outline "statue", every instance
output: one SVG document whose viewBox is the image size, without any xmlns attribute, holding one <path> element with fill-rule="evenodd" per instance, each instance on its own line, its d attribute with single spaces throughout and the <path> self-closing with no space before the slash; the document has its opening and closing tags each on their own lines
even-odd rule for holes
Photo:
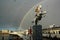
<svg viewBox="0 0 60 40">
<path fill-rule="evenodd" d="M 36 24 L 32 26 L 33 31 L 32 29 L 33 34 L 32 32 L 32 34 L 33 40 L 42 40 L 43 36 L 42 38 L 42 25 L 38 24 L 40 25 L 37 25 L 38 21 L 41 21 L 42 18 L 45 17 L 46 11 L 42 11 L 41 7 L 43 6 L 39 5 L 38 5 L 35 10 L 36 13 L 35 16 L 33 23 Z"/>
<path fill-rule="evenodd" d="M 43 6 L 40 5 L 36 7 L 38 8 L 35 9 L 36 14 L 35 17 L 36 17 L 35 20 L 35 25 L 37 25 L 38 21 L 40 21 L 42 18 L 42 16 L 46 14 L 46 11 L 42 11 L 41 8 Z M 44 16 L 44 17 L 45 17 L 46 16 Z"/>
<path fill-rule="evenodd" d="M 40 13 L 42 14 L 39 14 L 39 16 L 37 16 L 35 20 L 35 24 L 37 25 L 38 21 L 39 21 L 43 18 L 41 17 L 45 14 Z"/>
</svg>

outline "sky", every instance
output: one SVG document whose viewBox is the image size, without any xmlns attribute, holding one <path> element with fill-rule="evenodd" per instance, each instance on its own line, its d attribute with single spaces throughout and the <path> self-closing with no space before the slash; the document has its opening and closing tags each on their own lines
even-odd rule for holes
<svg viewBox="0 0 60 40">
<path fill-rule="evenodd" d="M 34 5 L 36 5 L 37 4 L 40 3 L 42 6 L 43 7 L 43 10 L 46 10 L 47 11 L 46 17 L 45 18 L 42 18 L 42 20 L 38 23 L 41 24 L 43 26 L 43 28 L 46 28 L 49 27 L 49 25 L 56 24 L 56 25 L 60 25 L 60 0 L 16 0 L 16 1 L 15 0 L 0 0 L 0 31 L 1 29 L 16 30 L 18 29 L 20 30 L 20 29 L 26 29 L 29 28 L 29 26 L 31 26 L 32 24 L 31 22 L 33 19 L 34 16 L 33 15 L 35 14 L 33 6 L 34 7 Z M 27 16 L 25 16 L 27 12 L 28 14 Z M 24 21 L 23 21 L 23 18 L 24 18 Z M 23 21 L 23 23 L 21 23 Z M 30 11 L 30 12 L 29 12 Z M 24 17 L 25 17 L 25 18 Z M 21 24 L 21 25 L 20 25 Z"/>
<path fill-rule="evenodd" d="M 30 7 L 31 8 L 36 4 L 39 2 L 41 2 L 41 0 L 0 0 L 0 29 L 4 29 L 15 30 L 20 26 L 20 22 L 21 22 L 24 16 L 28 11 L 29 9 L 30 11 Z"/>
<path fill-rule="evenodd" d="M 41 2 L 37 4 L 40 5 L 41 4 L 42 5 L 42 9 L 47 11 L 47 13 L 45 17 L 43 18 L 42 19 L 42 20 L 38 23 L 42 25 L 42 28 L 49 28 L 49 26 L 55 24 L 56 26 L 60 26 L 60 0 L 43 0 L 45 1 L 41 1 Z M 22 27 L 22 29 L 28 29 L 31 25 L 32 27 L 32 21 L 34 17 L 35 14 L 34 9 L 36 9 L 32 7 L 27 13 L 23 20 L 24 21 L 22 21 L 20 26 L 21 26 L 19 29 Z"/>
</svg>

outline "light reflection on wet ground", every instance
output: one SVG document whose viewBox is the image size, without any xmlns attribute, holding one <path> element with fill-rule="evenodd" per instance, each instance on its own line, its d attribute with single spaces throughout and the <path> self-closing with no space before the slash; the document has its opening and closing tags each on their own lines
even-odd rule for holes
<svg viewBox="0 0 60 40">
<path fill-rule="evenodd" d="M 57 38 L 49 38 L 43 37 L 42 40 L 60 40 L 60 37 L 59 39 Z M 4 40 L 0 37 L 1 39 L 0 40 Z M 6 40 L 10 40 L 8 39 L 3 39 Z M 18 39 L 17 38 L 17 40 L 18 40 Z"/>
</svg>

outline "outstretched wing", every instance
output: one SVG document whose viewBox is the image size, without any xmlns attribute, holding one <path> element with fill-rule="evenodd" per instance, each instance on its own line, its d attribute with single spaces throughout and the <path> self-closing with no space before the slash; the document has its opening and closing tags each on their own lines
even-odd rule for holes
<svg viewBox="0 0 60 40">
<path fill-rule="evenodd" d="M 38 5 L 35 10 L 36 13 L 39 13 L 41 11 L 41 7 L 43 6 L 39 5 Z"/>
</svg>

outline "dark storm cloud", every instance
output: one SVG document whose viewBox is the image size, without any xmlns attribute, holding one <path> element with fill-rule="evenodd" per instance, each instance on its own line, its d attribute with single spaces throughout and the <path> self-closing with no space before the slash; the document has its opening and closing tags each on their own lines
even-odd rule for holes
<svg viewBox="0 0 60 40">
<path fill-rule="evenodd" d="M 24 16 L 28 11 L 31 7 L 32 9 L 32 5 L 33 6 L 37 3 L 41 1 L 39 0 L 15 0 L 17 1 L 13 0 L 0 0 L 0 28 L 6 28 L 4 27 L 9 26 L 8 29 L 9 27 L 13 28 L 17 28 L 20 24 L 21 21 Z M 3 27 L 3 25 L 4 25 L 4 26 Z M 14 26 L 11 26 L 12 25 Z"/>
<path fill-rule="evenodd" d="M 48 25 L 57 24 L 55 25 L 60 25 L 60 0 L 45 0 L 39 3 L 42 5 L 43 10 L 46 10 L 47 12 L 46 17 L 42 18 L 42 19 L 39 23 L 44 27 L 42 28 L 46 28 L 50 26 Z M 21 26 L 22 26 L 23 29 L 27 29 L 28 28 L 32 25 L 31 20 L 32 19 L 33 21 L 33 18 L 32 18 L 35 13 L 34 14 L 34 9 L 32 7 L 33 11 L 32 9 L 29 13 L 25 18 Z M 24 24 L 24 25 L 23 26 L 23 24 Z"/>
<path fill-rule="evenodd" d="M 46 17 L 42 20 L 42 24 L 45 26 L 43 28 L 49 27 L 49 25 L 56 24 L 56 25 L 60 25 L 60 0 L 51 0 L 53 1 L 49 0 L 47 0 L 41 3 L 42 4 L 45 9 L 46 7 L 47 13 Z"/>
</svg>

